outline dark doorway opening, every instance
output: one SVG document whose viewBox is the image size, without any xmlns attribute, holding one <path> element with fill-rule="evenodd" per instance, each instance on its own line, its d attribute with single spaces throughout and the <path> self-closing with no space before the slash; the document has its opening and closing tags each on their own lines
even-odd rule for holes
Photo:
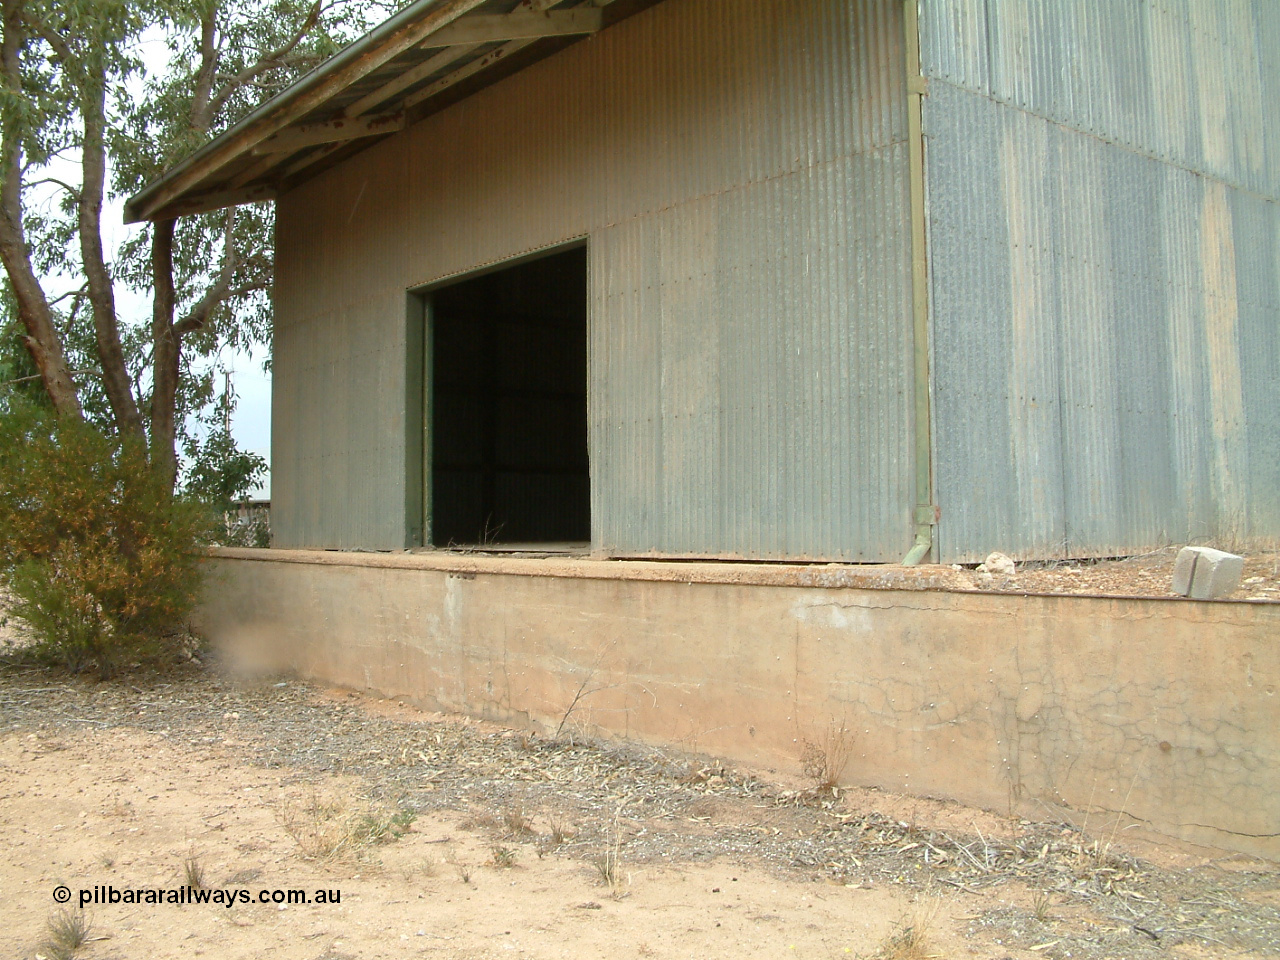
<svg viewBox="0 0 1280 960">
<path fill-rule="evenodd" d="M 587 434 L 587 264 L 585 245 L 461 281 L 430 293 L 431 336 L 431 540 L 434 545 L 582 544 L 590 540 L 590 500 Z"/>
</svg>

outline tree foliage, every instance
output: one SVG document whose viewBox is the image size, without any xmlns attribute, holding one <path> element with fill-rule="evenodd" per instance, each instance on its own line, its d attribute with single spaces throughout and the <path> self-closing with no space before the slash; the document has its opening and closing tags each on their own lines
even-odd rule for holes
<svg viewBox="0 0 1280 960">
<path fill-rule="evenodd" d="M 131 195 L 271 95 L 322 61 L 396 6 L 369 0 L 0 0 L 0 128 L 0 251 L 9 280 L 5 313 L 23 341 L 52 405 L 61 415 L 82 416 L 131 441 L 147 444 L 151 467 L 173 480 L 192 417 L 215 399 L 209 361 L 222 350 L 267 342 L 270 332 L 273 214 L 268 206 L 253 206 L 147 224 L 127 235 L 115 251 L 104 244 L 103 211 L 106 200 Z M 150 300 L 149 316 L 130 316 L 119 304 Z"/>
<path fill-rule="evenodd" d="M 126 232 L 102 220 L 112 201 L 130 196 L 395 7 L 372 0 L 0 0 L 0 256 L 8 281 L 0 295 L 0 576 L 17 598 L 15 612 L 33 628 L 40 650 L 72 668 L 107 672 L 164 648 L 196 594 L 195 538 L 202 528 L 187 496 L 173 496 L 181 452 L 188 465 L 185 487 L 217 510 L 246 494 L 262 473 L 262 459 L 237 449 L 225 424 L 231 392 L 216 391 L 214 361 L 221 351 L 265 343 L 270 336 L 273 211 L 265 205 L 159 221 Z"/>
<path fill-rule="evenodd" d="M 181 626 L 199 591 L 197 543 L 207 532 L 209 516 L 203 506 L 183 497 L 173 498 L 161 478 L 147 468 L 143 448 L 104 434 L 93 425 L 74 418 L 54 416 L 50 409 L 17 404 L 0 421 L 0 573 L 14 596 L 13 613 L 28 625 L 33 641 L 27 652 L 75 671 L 94 670 L 107 677 L 127 665 L 171 656 L 186 642 Z"/>
</svg>

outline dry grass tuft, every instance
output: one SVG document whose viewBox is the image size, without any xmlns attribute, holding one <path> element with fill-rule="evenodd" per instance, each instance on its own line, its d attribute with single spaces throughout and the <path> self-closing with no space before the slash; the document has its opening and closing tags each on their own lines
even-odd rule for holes
<svg viewBox="0 0 1280 960">
<path fill-rule="evenodd" d="M 619 816 L 615 815 L 613 824 L 607 835 L 605 847 L 592 862 L 599 876 L 600 882 L 609 888 L 611 896 L 615 899 L 621 899 L 627 895 L 625 891 L 627 881 L 621 868 L 621 848 L 622 842 Z"/>
<path fill-rule="evenodd" d="M 537 855 L 541 858 L 550 852 L 555 850 L 576 836 L 576 831 L 562 816 L 553 813 L 547 816 L 548 833 L 538 837 L 536 847 Z"/>
<path fill-rule="evenodd" d="M 502 826 L 502 820 L 492 814 L 480 812 L 481 813 L 473 813 L 462 820 L 459 824 L 461 829 L 470 831 L 499 830 Z"/>
<path fill-rule="evenodd" d="M 407 865 L 400 870 L 400 875 L 404 882 L 411 884 L 415 882 L 420 878 L 431 878 L 437 874 L 438 862 L 432 858 L 428 857 Z"/>
<path fill-rule="evenodd" d="M 82 910 L 63 907 L 51 914 L 46 923 L 47 936 L 41 947 L 52 960 L 70 960 L 88 940 L 91 926 Z"/>
<path fill-rule="evenodd" d="M 461 882 L 468 885 L 471 883 L 472 875 L 471 866 L 465 862 L 457 855 L 456 851 L 451 849 L 446 858 L 447 862 L 453 867 L 458 877 Z"/>
<path fill-rule="evenodd" d="M 943 956 L 935 952 L 929 938 L 929 930 L 936 910 L 936 906 L 903 918 L 881 944 L 873 956 L 873 960 L 936 960 Z"/>
<path fill-rule="evenodd" d="M 1032 909 L 1035 919 L 1043 923 L 1052 918 L 1051 911 L 1052 904 L 1051 897 L 1048 891 L 1040 890 L 1035 893 L 1032 903 Z"/>
<path fill-rule="evenodd" d="M 620 855 L 619 847 L 615 844 L 609 844 L 592 862 L 596 869 L 601 883 L 614 890 L 621 884 Z"/>
<path fill-rule="evenodd" d="M 555 814 L 549 814 L 547 819 L 549 832 L 548 836 L 552 846 L 559 846 L 574 838 L 577 833 L 576 829 L 565 819 Z"/>
<path fill-rule="evenodd" d="M 513 868 L 516 864 L 516 851 L 511 848 L 499 844 L 495 844 L 491 849 L 491 854 L 492 864 L 496 867 L 503 869 L 508 869 Z"/>
<path fill-rule="evenodd" d="M 194 847 L 188 853 L 183 863 L 184 881 L 185 885 L 197 890 L 202 890 L 205 886 L 205 879 L 204 868 Z"/>
<path fill-rule="evenodd" d="M 341 800 L 325 800 L 313 793 L 306 801 L 284 804 L 280 813 L 281 822 L 307 858 L 324 861 L 348 857 L 360 857 L 370 846 L 395 840 L 406 832 L 417 815 L 406 809 L 393 809 L 364 804 L 352 806 Z"/>
<path fill-rule="evenodd" d="M 801 765 L 803 774 L 814 783 L 816 789 L 820 791 L 831 791 L 837 787 L 851 757 L 854 743 L 854 736 L 845 721 L 833 719 L 812 739 L 802 739 Z"/>
<path fill-rule="evenodd" d="M 530 820 L 523 810 L 517 807 L 512 807 L 504 810 L 502 814 L 502 822 L 507 837 L 516 839 L 533 835 L 536 833 Z"/>
</svg>

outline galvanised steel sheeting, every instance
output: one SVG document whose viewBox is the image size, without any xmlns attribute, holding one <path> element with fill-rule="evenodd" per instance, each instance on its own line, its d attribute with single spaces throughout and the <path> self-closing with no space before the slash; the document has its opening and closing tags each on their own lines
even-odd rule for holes
<svg viewBox="0 0 1280 960">
<path fill-rule="evenodd" d="M 594 331 L 594 447 L 609 459 L 596 462 L 595 514 L 603 544 L 645 544 L 647 549 L 670 553 L 899 559 L 908 536 L 911 473 L 905 430 L 909 401 L 904 364 L 905 239 L 900 225 L 906 166 L 905 145 L 766 183 L 758 195 L 735 191 L 607 229 L 592 248 L 598 272 L 598 295 L 611 320 Z M 762 231 L 756 221 L 760 201 L 782 213 Z M 898 327 L 873 320 L 887 313 L 900 317 Z"/>
<path fill-rule="evenodd" d="M 1280 535 L 1280 208 L 1276 200 L 1280 154 L 1275 97 L 1280 5 L 1269 3 L 957 2 L 926 2 L 921 30 L 930 90 L 925 102 L 931 289 L 936 497 L 943 511 L 938 533 L 943 560 L 977 560 L 995 548 L 1020 556 L 1105 556 L 1189 540 Z"/>
<path fill-rule="evenodd" d="M 273 519 L 279 546 L 402 546 L 405 526 L 405 290 L 586 237 L 589 265 L 589 400 L 593 533 L 596 548 L 610 553 L 897 560 L 911 538 L 910 306 L 905 87 L 901 4 L 896 0 L 668 0 L 449 108 L 288 193 L 279 202 L 276 470 L 272 488 L 284 508 Z M 367 364 L 334 357 L 346 350 L 365 351 Z"/>
<path fill-rule="evenodd" d="M 403 281 L 403 200 L 405 188 L 402 163 L 371 151 L 350 161 L 358 176 L 326 184 L 317 199 L 299 204 L 282 204 L 277 215 L 273 379 L 273 542 L 279 546 L 388 548 L 405 544 L 406 417 L 410 412 L 406 396 L 408 313 Z"/>
<path fill-rule="evenodd" d="M 936 78 L 1148 156 L 1272 198 L 1280 194 L 1280 3 L 1266 0 L 921 0 L 922 72 Z"/>
</svg>

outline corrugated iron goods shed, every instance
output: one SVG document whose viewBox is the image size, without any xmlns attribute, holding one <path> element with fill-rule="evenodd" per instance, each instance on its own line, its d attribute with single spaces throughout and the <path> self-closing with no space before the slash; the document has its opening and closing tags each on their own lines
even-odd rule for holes
<svg viewBox="0 0 1280 960">
<path fill-rule="evenodd" d="M 274 196 L 278 212 L 272 522 L 277 545 L 383 549 L 418 544 L 583 541 L 600 554 L 891 561 L 911 556 L 974 560 L 997 548 L 1022 557 L 1120 554 L 1189 538 L 1280 536 L 1280 5 L 1262 0 L 1109 3 L 1102 0 L 662 0 L 658 2 L 427 0 L 414 4 L 179 165 L 128 204 L 131 219 L 153 219 Z"/>
</svg>

